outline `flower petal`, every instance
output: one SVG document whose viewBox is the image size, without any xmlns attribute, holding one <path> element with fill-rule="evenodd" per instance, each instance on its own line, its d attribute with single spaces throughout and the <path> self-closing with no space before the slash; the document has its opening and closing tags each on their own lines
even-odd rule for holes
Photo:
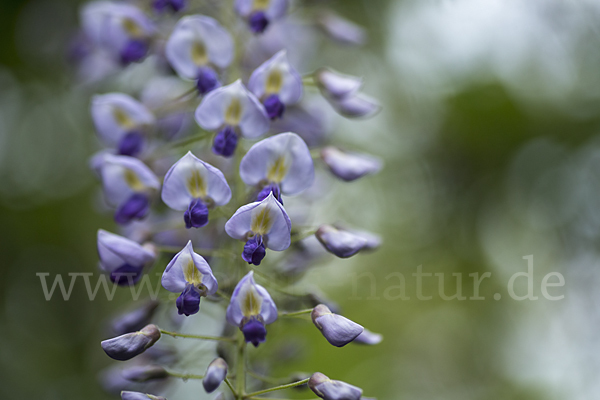
<svg viewBox="0 0 600 400">
<path fill-rule="evenodd" d="M 380 159 L 366 154 L 345 152 L 334 147 L 326 147 L 321 152 L 321 157 L 332 173 L 339 178 L 347 182 L 355 180 L 369 174 L 377 173 L 382 167 L 382 163 Z"/>
<path fill-rule="evenodd" d="M 234 326 L 240 326 L 243 319 L 258 315 L 262 317 L 265 324 L 269 324 L 273 322 L 277 319 L 278 313 L 277 308 L 271 297 L 265 288 L 255 282 L 253 276 L 253 271 L 251 271 L 242 278 L 236 286 L 232 295 L 226 314 L 227 321 Z"/>
<path fill-rule="evenodd" d="M 166 268 L 162 276 L 161 282 L 163 287 L 167 290 L 176 293 L 183 292 L 187 284 L 203 284 L 207 289 L 207 294 L 213 294 L 218 290 L 218 285 L 216 280 L 209 265 L 204 258 L 193 251 L 192 241 L 188 241 L 187 245 L 178 253 L 173 258 Z"/>
<path fill-rule="evenodd" d="M 133 157 L 125 156 L 105 155 L 100 166 L 100 171 L 105 195 L 108 203 L 114 206 L 119 206 L 130 198 L 132 194 L 137 193 L 144 192 L 148 190 L 158 190 L 160 187 L 160 183 L 154 173 L 141 161 Z"/>
<path fill-rule="evenodd" d="M 107 272 L 111 272 L 125 264 L 133 266 L 143 266 L 155 260 L 155 255 L 152 251 L 129 239 L 100 229 L 97 234 L 97 247 L 99 256 L 103 269 Z"/>
<path fill-rule="evenodd" d="M 361 237 L 347 231 L 338 229 L 336 227 L 329 225 L 322 225 L 317 231 L 315 235 L 318 239 L 328 251 L 341 258 L 347 258 L 352 256 L 364 248 L 367 244 L 367 240 Z"/>
<path fill-rule="evenodd" d="M 324 96 L 336 99 L 341 99 L 354 94 L 362 87 L 363 83 L 362 78 L 348 75 L 345 75 L 331 69 L 326 68 L 322 68 L 315 73 L 315 79 L 318 86 Z"/>
<path fill-rule="evenodd" d="M 289 63 L 286 50 L 281 50 L 272 57 L 256 69 L 251 76 L 249 80 L 248 87 L 258 98 L 268 95 L 277 94 L 282 102 L 287 105 L 293 104 L 299 101 L 302 96 L 303 90 L 302 78 L 294 68 Z"/>
</svg>

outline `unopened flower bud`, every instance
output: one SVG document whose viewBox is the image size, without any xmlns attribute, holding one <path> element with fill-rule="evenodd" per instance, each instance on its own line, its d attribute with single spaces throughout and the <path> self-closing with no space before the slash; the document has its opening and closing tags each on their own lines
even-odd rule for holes
<svg viewBox="0 0 600 400">
<path fill-rule="evenodd" d="M 154 344 L 160 338 L 161 334 L 157 326 L 152 324 L 146 326 L 140 331 L 130 333 L 106 340 L 101 342 L 101 346 L 108 356 L 114 359 L 121 361 L 128 360 L 142 353 Z"/>
<path fill-rule="evenodd" d="M 382 164 L 381 160 L 370 155 L 357 153 L 346 152 L 331 146 L 329 146 L 322 149 L 321 154 L 322 159 L 332 173 L 337 177 L 344 181 L 348 182 L 353 181 L 367 175 L 376 173 L 382 168 Z"/>
<path fill-rule="evenodd" d="M 153 380 L 164 379 L 169 376 L 167 372 L 163 367 L 156 365 L 141 365 L 139 366 L 134 366 L 126 369 L 122 371 L 122 376 L 126 379 L 130 381 L 137 382 L 144 382 Z"/>
<path fill-rule="evenodd" d="M 121 394 L 121 399 L 124 400 L 166 400 L 166 398 L 138 392 L 126 391 L 122 391 Z"/>
<path fill-rule="evenodd" d="M 314 324 L 328 341 L 331 344 L 338 347 L 342 347 L 351 342 L 363 332 L 364 328 L 360 325 L 340 315 L 332 313 L 328 307 L 322 304 L 320 304 L 314 308 L 311 314 L 311 317 Z"/>
<path fill-rule="evenodd" d="M 318 396 L 326 400 L 357 400 L 361 399 L 362 393 L 362 389 L 341 381 L 332 380 L 320 372 L 316 372 L 311 377 L 308 383 L 308 385 L 313 392 Z"/>
<path fill-rule="evenodd" d="M 364 329 L 364 331 L 358 336 L 354 339 L 353 343 L 359 344 L 370 345 L 374 345 L 378 344 L 383 340 L 383 336 L 380 334 L 372 332 L 366 329 Z"/>
<path fill-rule="evenodd" d="M 220 358 L 217 358 L 211 362 L 208 367 L 204 378 L 202 382 L 204 388 L 207 393 L 211 393 L 217 389 L 227 376 L 228 366 L 224 359 Z"/>
<path fill-rule="evenodd" d="M 362 237 L 347 231 L 339 229 L 331 225 L 321 225 L 315 234 L 315 235 L 319 241 L 328 251 L 341 258 L 347 258 L 354 255 L 367 246 L 367 240 Z"/>
</svg>

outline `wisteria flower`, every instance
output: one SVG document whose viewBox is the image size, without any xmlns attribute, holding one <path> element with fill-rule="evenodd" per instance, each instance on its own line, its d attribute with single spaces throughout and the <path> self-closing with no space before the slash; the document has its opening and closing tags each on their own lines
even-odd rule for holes
<svg viewBox="0 0 600 400">
<path fill-rule="evenodd" d="M 368 246 L 369 241 L 365 238 L 349 231 L 336 227 L 336 226 L 324 224 L 325 225 L 320 226 L 315 235 L 319 241 L 328 251 L 341 258 L 349 258 Z"/>
<path fill-rule="evenodd" d="M 121 93 L 109 93 L 102 95 L 97 95 L 93 97 L 91 105 L 91 114 L 97 132 L 99 136 L 107 145 L 115 147 L 118 153 L 122 155 L 135 156 L 141 151 L 144 145 L 144 139 L 148 132 L 155 123 L 155 117 L 144 105 L 128 95 Z"/>
<path fill-rule="evenodd" d="M 382 163 L 380 159 L 366 154 L 343 151 L 335 147 L 329 146 L 321 150 L 321 157 L 331 172 L 337 177 L 347 182 L 355 180 L 367 175 L 374 174 L 380 171 L 382 167 Z"/>
<path fill-rule="evenodd" d="M 303 88 L 302 78 L 298 73 L 290 64 L 285 50 L 281 50 L 254 71 L 249 80 L 248 87 L 262 102 L 268 115 L 272 119 L 280 118 L 283 116 L 286 106 L 297 103 L 302 98 Z"/>
<path fill-rule="evenodd" d="M 155 32 L 154 24 L 150 20 L 141 10 L 130 4 L 105 1 L 90 2 L 82 9 L 81 16 L 83 29 L 87 36 L 97 45 L 107 49 L 117 59 L 124 65 L 142 60 L 148 52 L 151 39 Z"/>
<path fill-rule="evenodd" d="M 142 353 L 155 344 L 160 339 L 161 335 L 160 331 L 157 326 L 150 324 L 139 331 L 130 333 L 106 340 L 101 342 L 101 346 L 107 355 L 116 360 L 123 361 L 128 360 Z"/>
<path fill-rule="evenodd" d="M 143 273 L 144 268 L 155 261 L 156 254 L 150 246 L 143 246 L 127 238 L 100 229 L 97 234 L 97 246 L 100 262 L 100 268 L 107 273 L 108 273 L 111 281 L 118 285 L 132 285 L 138 282 Z"/>
<path fill-rule="evenodd" d="M 265 325 L 272 323 L 277 319 L 278 315 L 277 308 L 266 289 L 260 285 L 256 284 L 253 277 L 253 271 L 250 271 L 236 286 L 232 295 L 230 303 L 227 309 L 226 316 L 227 321 L 234 326 L 238 326 L 244 335 L 246 342 L 251 342 L 255 347 L 266 340 L 266 330 Z"/>
<path fill-rule="evenodd" d="M 184 314 L 188 316 L 198 312 L 201 298 L 215 293 L 218 288 L 218 284 L 209 265 L 203 257 L 193 251 L 193 247 L 190 240 L 185 247 L 179 253 L 178 252 L 167 266 L 163 274 L 161 282 L 163 287 L 167 290 L 176 293 L 182 293 L 175 302 L 180 315 Z"/>
<path fill-rule="evenodd" d="M 360 400 L 362 395 L 362 389 L 344 382 L 330 379 L 325 375 L 319 372 L 315 372 L 311 377 L 308 383 L 309 388 L 318 396 L 326 400 Z"/>
<path fill-rule="evenodd" d="M 246 19 L 252 32 L 256 33 L 260 33 L 264 32 L 270 23 L 284 16 L 288 8 L 289 0 L 235 0 L 235 6 L 236 12 L 241 16 Z"/>
<path fill-rule="evenodd" d="M 314 178 L 314 166 L 310 151 L 303 139 L 293 132 L 279 134 L 263 140 L 253 145 L 242 159 L 240 165 L 240 176 L 246 184 L 261 187 L 257 200 L 260 201 L 265 199 L 271 191 L 281 203 L 281 194 L 290 195 L 298 194 L 312 185 Z"/>
<path fill-rule="evenodd" d="M 266 247 L 275 251 L 282 251 L 288 248 L 291 242 L 291 222 L 282 204 L 270 192 L 264 200 L 248 204 L 239 208 L 231 218 L 225 223 L 225 230 L 229 236 L 235 239 L 246 241 L 242 255 L 243 260 L 250 264 L 259 265 L 266 254 Z"/>
<path fill-rule="evenodd" d="M 318 19 L 318 22 L 323 31 L 331 38 L 339 43 L 358 46 L 364 44 L 366 40 L 366 33 L 364 29 L 358 25 L 338 15 L 331 12 L 327 12 Z"/>
<path fill-rule="evenodd" d="M 210 17 L 199 15 L 183 17 L 177 24 L 167 42 L 165 50 L 168 61 L 180 76 L 186 79 L 195 80 L 199 93 L 205 94 L 221 85 L 215 67 L 222 69 L 227 67 L 233 59 L 233 41 L 230 35 L 217 21 Z"/>
<path fill-rule="evenodd" d="M 264 108 L 255 96 L 244 87 L 240 79 L 231 84 L 217 89 L 216 89 L 205 96 L 195 112 L 195 118 L 198 125 L 204 129 L 212 131 L 219 131 L 215 137 L 212 150 L 216 154 L 229 157 L 234 154 L 238 140 L 238 133 L 247 138 L 257 138 L 266 133 L 269 128 L 269 119 Z"/>
<path fill-rule="evenodd" d="M 365 330 L 362 326 L 340 315 L 333 313 L 325 304 L 319 304 L 312 310 L 311 317 L 314 325 L 318 328 L 329 343 L 337 347 L 342 347 L 356 339 Z"/>
<path fill-rule="evenodd" d="M 106 154 L 98 162 L 98 169 L 102 180 L 105 196 L 108 203 L 117 208 L 115 215 L 115 221 L 121 224 L 127 223 L 134 219 L 141 219 L 145 217 L 149 211 L 150 201 L 150 196 L 160 187 L 160 183 L 154 173 L 142 162 L 136 158 L 125 156 L 118 156 Z"/>
<path fill-rule="evenodd" d="M 222 172 L 216 168 L 194 156 L 191 152 L 189 152 L 173 165 L 167 173 L 164 180 L 162 191 L 162 199 L 167 206 L 178 211 L 185 211 L 184 220 L 187 228 L 197 228 L 207 225 L 209 216 L 209 207 L 220 206 L 228 203 L 231 198 L 231 191 Z"/>
<path fill-rule="evenodd" d="M 320 68 L 314 75 L 316 83 L 324 96 L 328 98 L 338 99 L 339 100 L 354 94 L 359 91 L 363 84 L 363 80 L 361 78 L 349 75 L 342 74 L 329 68 Z"/>
<path fill-rule="evenodd" d="M 228 366 L 226 362 L 223 358 L 219 357 L 212 361 L 209 365 L 206 372 L 202 382 L 204 388 L 207 393 L 212 393 L 217 389 L 227 376 Z"/>
</svg>

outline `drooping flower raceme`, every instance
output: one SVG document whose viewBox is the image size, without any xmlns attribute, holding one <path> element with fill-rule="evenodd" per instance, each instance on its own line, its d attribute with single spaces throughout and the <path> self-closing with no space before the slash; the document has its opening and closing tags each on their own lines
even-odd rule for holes
<svg viewBox="0 0 600 400">
<path fill-rule="evenodd" d="M 93 97 L 91 107 L 91 114 L 96 130 L 100 139 L 108 145 L 117 149 L 118 154 L 130 156 L 134 156 L 141 152 L 144 145 L 145 138 L 155 123 L 155 117 L 143 104 L 134 99 L 130 96 L 122 93 L 109 93 L 102 95 L 97 95 Z"/>
<path fill-rule="evenodd" d="M 176 304 L 179 314 L 184 314 L 188 316 L 198 312 L 201 298 L 215 293 L 218 288 L 218 284 L 209 265 L 203 257 L 193 251 L 192 241 L 189 241 L 183 250 L 176 254 L 164 271 L 161 282 L 163 287 L 169 291 L 176 293 L 181 293 L 176 302 Z"/>
<path fill-rule="evenodd" d="M 235 0 L 235 8 L 238 14 L 247 20 L 249 26 L 252 32 L 256 33 L 260 33 L 264 32 L 270 23 L 284 16 L 287 10 L 289 4 L 289 0 Z"/>
<path fill-rule="evenodd" d="M 266 248 L 278 251 L 282 251 L 288 248 L 291 242 L 291 222 L 283 206 L 274 196 L 272 192 L 263 200 L 248 204 L 239 208 L 231 218 L 225 223 L 225 230 L 229 236 L 236 239 L 246 241 L 242 255 L 243 260 L 250 264 L 259 265 L 266 254 Z"/>
<path fill-rule="evenodd" d="M 293 132 L 279 134 L 263 140 L 253 145 L 242 159 L 240 166 L 240 176 L 246 184 L 259 187 L 260 191 L 257 198 L 258 202 L 265 199 L 271 191 L 282 204 L 281 194 L 290 195 L 297 195 L 312 185 L 314 178 L 314 166 L 310 151 L 303 139 Z"/>
<path fill-rule="evenodd" d="M 130 4 L 107 1 L 90 2 L 82 9 L 81 16 L 83 28 L 86 35 L 94 44 L 105 49 L 123 65 L 142 60 L 147 55 L 150 45 L 151 39 L 155 32 L 154 24 L 140 9 Z"/>
<path fill-rule="evenodd" d="M 200 94 L 205 94 L 221 85 L 215 68 L 224 69 L 231 63 L 233 56 L 233 41 L 230 35 L 217 21 L 210 17 L 199 15 L 193 15 L 181 19 L 177 24 L 167 42 L 165 51 L 168 61 L 181 77 L 196 81 L 196 85 Z"/>
<path fill-rule="evenodd" d="M 115 221 L 121 224 L 127 223 L 134 219 L 142 219 L 147 215 L 150 205 L 150 196 L 160 188 L 160 183 L 154 173 L 142 162 L 136 158 L 125 156 L 116 156 L 108 154 L 102 157 L 98 162 L 98 169 L 102 180 L 104 192 L 107 202 L 111 205 L 117 208 L 115 215 Z"/>
<path fill-rule="evenodd" d="M 278 318 L 278 311 L 276 306 L 266 289 L 254 281 L 253 271 L 250 271 L 236 286 L 232 295 L 230 303 L 227 309 L 226 316 L 228 322 L 233 325 L 239 327 L 244 335 L 246 342 L 252 343 L 255 347 L 266 340 L 266 330 L 265 325 L 273 323 Z"/>
<path fill-rule="evenodd" d="M 217 89 L 205 96 L 195 112 L 195 118 L 198 125 L 204 129 L 212 131 L 219 131 L 215 137 L 212 149 L 214 153 L 228 158 L 233 155 L 237 146 L 238 134 L 250 139 L 255 139 L 266 133 L 269 128 L 269 119 L 264 108 L 255 96 L 244 87 L 240 79 L 231 84 Z"/>
<path fill-rule="evenodd" d="M 231 191 L 222 172 L 209 164 L 204 162 L 189 152 L 173 165 L 165 176 L 162 191 L 162 199 L 170 208 L 180 211 L 185 211 L 184 220 L 187 228 L 198 228 L 204 226 L 208 223 L 209 207 L 226 205 L 231 199 Z"/>
<path fill-rule="evenodd" d="M 100 262 L 100 268 L 105 272 L 109 274 L 110 280 L 118 285 L 132 285 L 138 282 L 143 273 L 144 268 L 155 261 L 156 254 L 151 246 L 143 246 L 127 238 L 100 229 L 97 234 L 97 246 Z"/>
<path fill-rule="evenodd" d="M 302 97 L 303 89 L 302 78 L 294 68 L 290 64 L 285 50 L 281 50 L 255 70 L 251 76 L 248 83 L 248 87 L 262 102 L 268 115 L 272 119 L 282 118 L 286 106 L 297 103 Z"/>
</svg>

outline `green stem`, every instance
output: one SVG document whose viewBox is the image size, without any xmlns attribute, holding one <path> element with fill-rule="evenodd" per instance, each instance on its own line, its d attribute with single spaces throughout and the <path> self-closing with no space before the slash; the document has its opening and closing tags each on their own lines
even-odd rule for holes
<svg viewBox="0 0 600 400">
<path fill-rule="evenodd" d="M 311 229 L 303 232 L 299 232 L 291 238 L 291 243 L 295 243 L 302 240 L 307 238 L 315 234 L 317 230 L 318 229 Z"/>
<path fill-rule="evenodd" d="M 263 382 L 271 384 L 279 384 L 282 380 L 283 379 L 269 377 L 263 376 L 252 371 L 248 370 L 247 374 L 256 379 Z"/>
<path fill-rule="evenodd" d="M 191 144 L 205 139 L 212 135 L 212 132 L 206 131 L 202 131 L 201 133 L 170 143 L 170 148 L 177 148 L 186 146 Z"/>
<path fill-rule="evenodd" d="M 201 380 L 205 377 L 203 375 L 187 374 L 180 373 L 169 371 L 168 370 L 168 375 L 172 377 L 179 378 L 186 380 L 192 379 L 197 380 Z"/>
<path fill-rule="evenodd" d="M 282 390 L 299 386 L 308 383 L 308 382 L 310 378 L 306 378 L 306 379 L 292 383 L 275 387 L 255 392 L 249 394 L 243 397 L 245 398 L 249 398 L 263 394 L 275 391 Z"/>
<path fill-rule="evenodd" d="M 246 343 L 243 335 L 240 334 L 238 342 L 238 352 L 236 361 L 237 373 L 236 371 L 237 394 L 236 399 L 241 400 L 245 398 L 246 371 L 245 368 Z"/>
<path fill-rule="evenodd" d="M 234 339 L 229 337 L 211 336 L 203 335 L 185 334 L 176 332 L 172 332 L 161 329 L 160 330 L 161 333 L 167 335 L 174 337 L 190 338 L 192 339 L 209 340 L 222 341 L 233 342 L 236 340 Z"/>
<path fill-rule="evenodd" d="M 293 312 L 289 312 L 283 311 L 278 313 L 278 316 L 281 317 L 293 317 L 302 315 L 309 314 L 313 311 L 312 307 L 311 309 L 307 309 Z"/>
<path fill-rule="evenodd" d="M 224 380 L 226 384 L 232 392 L 235 398 L 236 397 L 237 399 L 238 395 L 237 392 L 233 386 L 231 382 L 228 378 L 224 378 L 226 379 Z"/>
</svg>

